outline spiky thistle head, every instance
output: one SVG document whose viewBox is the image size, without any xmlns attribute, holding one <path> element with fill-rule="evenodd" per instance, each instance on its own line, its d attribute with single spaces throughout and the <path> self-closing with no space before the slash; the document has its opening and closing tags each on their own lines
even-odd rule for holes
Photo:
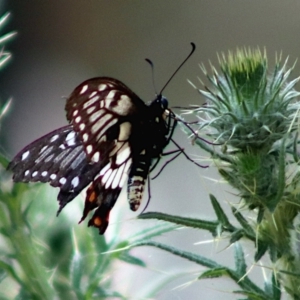
<svg viewBox="0 0 300 300">
<path fill-rule="evenodd" d="M 202 70 L 212 85 L 211 88 L 204 86 L 205 90 L 198 90 L 208 100 L 206 105 L 197 110 L 206 114 L 206 120 L 201 123 L 201 128 L 205 127 L 210 130 L 210 135 L 214 138 L 215 142 L 225 144 L 241 151 L 247 150 L 258 151 L 262 150 L 269 151 L 274 142 L 281 139 L 289 130 L 292 131 L 297 127 L 291 124 L 300 106 L 292 103 L 300 94 L 300 93 L 294 90 L 294 86 L 299 81 L 299 77 L 289 82 L 288 79 L 293 67 L 287 68 L 288 58 L 281 66 L 281 57 L 277 60 L 273 71 L 269 73 L 267 57 L 265 53 L 261 53 L 259 49 L 254 50 L 248 49 L 238 49 L 235 53 L 229 52 L 227 56 L 223 54 L 219 56 L 221 70 L 220 75 L 213 66 L 212 69 L 213 75 L 209 75 L 205 68 L 202 65 Z"/>
</svg>

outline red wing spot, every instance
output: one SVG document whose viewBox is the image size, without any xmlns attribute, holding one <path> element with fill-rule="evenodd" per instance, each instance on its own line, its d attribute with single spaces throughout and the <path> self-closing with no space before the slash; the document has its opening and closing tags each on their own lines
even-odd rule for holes
<svg viewBox="0 0 300 300">
<path fill-rule="evenodd" d="M 99 227 L 101 226 L 102 222 L 100 217 L 95 217 L 93 221 L 94 222 L 94 226 Z"/>
<path fill-rule="evenodd" d="M 96 198 L 96 193 L 93 191 L 88 198 L 89 202 L 94 202 Z"/>
</svg>

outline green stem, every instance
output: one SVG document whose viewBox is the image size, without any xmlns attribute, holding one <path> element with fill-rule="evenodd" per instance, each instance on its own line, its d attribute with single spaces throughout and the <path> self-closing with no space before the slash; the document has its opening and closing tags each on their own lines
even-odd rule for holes
<svg viewBox="0 0 300 300">
<path fill-rule="evenodd" d="M 276 251 L 278 257 L 275 257 L 275 270 L 284 270 L 295 274 L 299 272 L 300 264 L 299 256 L 297 253 L 297 249 L 298 243 L 296 237 L 291 236 L 290 224 L 292 222 L 296 207 L 285 202 L 283 204 L 279 205 L 273 214 L 265 210 L 263 221 L 259 227 L 259 234 L 263 235 L 265 239 L 270 240 L 269 245 L 274 245 L 272 246 Z M 282 285 L 287 288 L 286 290 L 295 297 L 296 296 L 300 299 L 300 292 L 299 288 L 300 284 L 300 280 L 299 276 L 294 276 L 287 273 L 281 273 L 280 277 Z M 293 251 L 296 250 L 296 253 Z"/>
<path fill-rule="evenodd" d="M 51 300 L 55 298 L 55 293 L 53 288 L 50 284 L 49 278 L 49 274 L 39 258 L 40 256 L 37 250 L 35 243 L 33 242 L 23 217 L 22 213 L 20 197 L 9 197 L 8 195 L 6 203 L 11 222 L 11 226 L 7 230 L 9 234 L 9 239 L 23 273 L 20 277 L 23 281 L 25 291 L 30 295 L 31 299 L 47 299 Z"/>
</svg>

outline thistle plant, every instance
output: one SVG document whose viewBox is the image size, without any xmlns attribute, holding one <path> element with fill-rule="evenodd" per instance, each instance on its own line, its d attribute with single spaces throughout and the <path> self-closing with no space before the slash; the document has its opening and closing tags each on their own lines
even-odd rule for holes
<svg viewBox="0 0 300 300">
<path fill-rule="evenodd" d="M 298 145 L 299 117 L 300 104 L 298 99 L 300 94 L 294 87 L 300 78 L 290 79 L 294 66 L 288 68 L 288 58 L 283 63 L 281 57 L 277 58 L 273 71 L 269 68 L 266 54 L 258 50 L 245 49 L 219 56 L 220 71 L 211 65 L 211 75 L 203 65 L 202 70 L 210 85 L 202 84 L 204 88 L 200 89 L 193 84 L 194 88 L 205 98 L 206 104 L 189 109 L 186 113 L 197 117 L 198 123 L 183 123 L 182 127 L 192 138 L 194 143 L 211 155 L 211 165 L 215 165 L 223 179 L 236 190 L 237 200 L 235 205 L 231 203 L 232 217 L 227 216 L 214 196 L 210 196 L 216 215 L 216 221 L 201 220 L 156 213 L 143 214 L 139 218 L 154 218 L 209 231 L 216 237 L 229 236 L 228 241 L 235 249 L 235 266 L 231 269 L 193 253 L 187 253 L 178 249 L 147 240 L 143 244 L 155 246 L 207 267 L 207 271 L 199 274 L 199 279 L 226 276 L 231 277 L 242 289 L 233 292 L 246 295 L 248 299 L 280 299 L 283 292 L 288 294 L 293 299 L 300 299 L 300 265 L 298 231 L 298 217 L 300 205 L 300 181 Z M 248 278 L 248 267 L 244 258 L 243 240 L 250 240 L 254 245 L 256 250 L 252 259 L 254 264 L 267 257 L 270 261 L 271 277 L 264 282 L 264 287 L 259 287 Z M 211 144 L 203 142 L 203 136 L 210 140 Z M 234 218 L 240 225 L 234 225 Z"/>
</svg>

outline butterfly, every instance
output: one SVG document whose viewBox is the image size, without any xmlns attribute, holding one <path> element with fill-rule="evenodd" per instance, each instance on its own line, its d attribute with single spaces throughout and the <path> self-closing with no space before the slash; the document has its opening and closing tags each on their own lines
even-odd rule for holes
<svg viewBox="0 0 300 300">
<path fill-rule="evenodd" d="M 96 210 L 87 225 L 99 228 L 100 235 L 104 233 L 108 225 L 110 212 L 118 198 L 123 186 L 127 183 L 127 192 L 130 209 L 135 211 L 139 208 L 149 174 L 156 165 L 173 135 L 177 122 L 175 115 L 168 107 L 167 99 L 159 93 L 151 103 L 145 104 L 135 93 L 119 80 L 108 77 L 100 77 L 87 80 L 80 84 L 67 99 L 65 109 L 69 125 L 57 129 L 34 141 L 19 152 L 10 163 L 8 167 L 13 173 L 13 181 L 18 182 L 48 182 L 51 186 L 60 188 L 58 196 L 59 209 L 57 214 L 87 186 L 85 205 L 80 223 L 86 218 L 90 211 Z M 196 49 L 193 43 L 193 50 L 181 66 Z"/>
</svg>

